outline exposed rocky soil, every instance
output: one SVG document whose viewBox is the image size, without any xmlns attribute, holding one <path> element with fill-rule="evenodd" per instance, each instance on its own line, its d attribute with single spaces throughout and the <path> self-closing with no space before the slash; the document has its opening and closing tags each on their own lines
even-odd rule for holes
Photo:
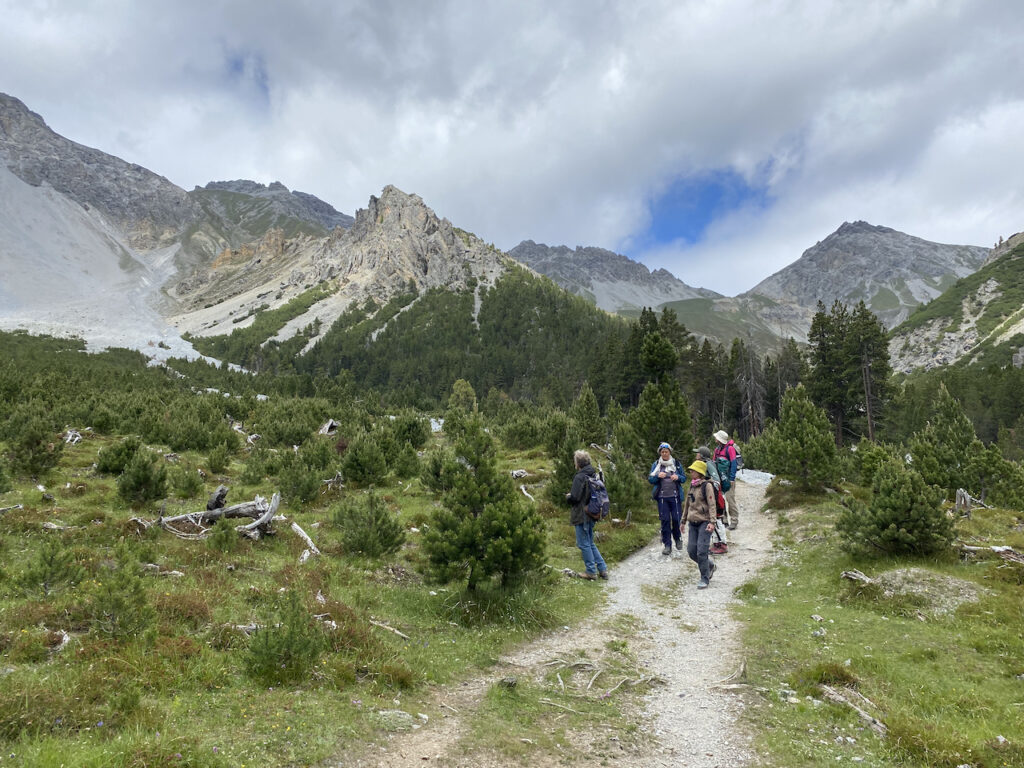
<svg viewBox="0 0 1024 768">
<path fill-rule="evenodd" d="M 538 767 L 594 764 L 597 751 L 602 764 L 633 768 L 664 766 L 694 768 L 757 765 L 750 734 L 743 725 L 744 697 L 725 682 L 739 670 L 743 662 L 739 622 L 729 614 L 734 591 L 768 561 L 773 520 L 761 514 L 764 486 L 739 482 L 736 492 L 742 515 L 728 553 L 715 557 L 718 567 L 709 589 L 697 591 L 697 568 L 682 551 L 662 556 L 660 542 L 654 542 L 613 569 L 609 581 L 582 584 L 609 592 L 604 610 L 581 626 L 562 629 L 508 654 L 485 676 L 438 690 L 435 700 L 444 714 L 413 730 L 395 734 L 360 755 L 337 756 L 330 766 L 372 768 L 434 765 L 449 768 L 496 768 L 519 762 L 490 751 L 467 748 L 462 741 L 468 730 L 467 718 L 492 684 L 508 675 L 542 681 L 550 661 L 584 648 L 601 648 L 610 640 L 626 641 L 643 674 L 660 679 L 640 697 L 636 717 L 640 733 L 632 742 L 607 734 L 597 724 L 591 732 L 574 734 L 572 744 L 559 745 L 559 754 L 529 755 L 529 764 Z M 623 614 L 639 627 L 629 638 L 617 633 Z"/>
</svg>

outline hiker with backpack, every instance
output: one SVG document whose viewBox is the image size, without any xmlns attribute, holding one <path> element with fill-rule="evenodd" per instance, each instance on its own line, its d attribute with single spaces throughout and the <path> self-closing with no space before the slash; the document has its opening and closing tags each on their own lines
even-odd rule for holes
<svg viewBox="0 0 1024 768">
<path fill-rule="evenodd" d="M 586 571 L 580 577 L 587 580 L 609 579 L 607 567 L 594 542 L 594 527 L 597 519 L 588 514 L 588 504 L 591 499 L 593 486 L 600 481 L 600 489 L 604 486 L 592 464 L 590 454 L 583 450 L 576 450 L 573 457 L 577 471 L 573 479 L 571 489 L 565 496 L 567 503 L 571 505 L 570 522 L 575 527 L 576 545 L 580 549 Z"/>
<path fill-rule="evenodd" d="M 709 556 L 710 539 L 715 528 L 716 512 L 715 490 L 713 484 L 709 479 L 707 465 L 704 461 L 696 460 L 687 468 L 690 473 L 690 481 L 685 500 L 683 516 L 686 522 L 688 533 L 687 551 L 690 558 L 697 564 L 700 574 L 697 589 L 706 589 L 717 567 Z"/>
<path fill-rule="evenodd" d="M 673 540 L 677 549 L 682 549 L 681 536 L 681 502 L 683 495 L 682 485 L 685 479 L 685 474 L 681 465 L 671 454 L 671 445 L 663 441 L 659 446 L 659 458 L 654 461 L 648 476 L 648 481 L 652 486 L 652 498 L 657 502 L 661 529 L 661 537 L 663 545 L 662 555 L 671 555 Z"/>
<path fill-rule="evenodd" d="M 735 499 L 735 491 L 734 487 L 736 475 L 741 463 L 741 458 L 734 442 L 724 430 L 720 430 L 712 434 L 717 444 L 714 451 L 715 464 L 721 479 L 722 490 L 724 491 L 729 513 L 729 530 L 735 530 L 738 525 L 739 509 Z"/>
<path fill-rule="evenodd" d="M 705 461 L 708 474 L 708 478 L 713 484 L 716 494 L 716 527 L 713 533 L 710 548 L 710 554 L 724 554 L 728 552 L 728 545 L 726 527 L 728 520 L 728 512 L 727 503 L 721 490 L 721 479 L 714 461 L 711 449 L 706 446 L 699 446 L 696 450 L 695 460 Z"/>
</svg>

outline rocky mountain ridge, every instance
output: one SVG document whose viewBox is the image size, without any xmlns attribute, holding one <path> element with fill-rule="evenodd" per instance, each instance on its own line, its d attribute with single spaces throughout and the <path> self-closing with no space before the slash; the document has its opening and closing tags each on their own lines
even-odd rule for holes
<svg viewBox="0 0 1024 768">
<path fill-rule="evenodd" d="M 139 166 L 69 140 L 53 132 L 39 115 L 32 112 L 16 98 L 0 93 L 0 162 L 25 183 L 34 187 L 46 185 L 89 210 L 94 208 L 107 224 L 122 232 L 132 249 L 150 250 L 168 245 L 175 241 L 185 227 L 199 218 L 202 213 L 186 192 L 165 178 Z"/>
<path fill-rule="evenodd" d="M 1004 248 L 976 272 L 960 280 L 946 292 L 914 313 L 903 323 L 891 332 L 890 357 L 895 371 L 907 373 L 919 369 L 929 369 L 965 363 L 1021 366 L 1024 362 L 1024 237 L 1015 236 L 1008 241 L 1009 250 Z"/>
<path fill-rule="evenodd" d="M 958 279 L 976 271 L 989 256 L 989 249 L 977 246 L 949 245 L 931 242 L 882 226 L 857 221 L 845 223 L 829 236 L 805 251 L 797 261 L 762 281 L 743 296 L 761 295 L 782 302 L 813 308 L 819 299 L 828 307 L 837 299 L 850 306 L 862 299 L 887 327 L 891 328 L 906 319 L 914 308 L 938 296 Z"/>
<path fill-rule="evenodd" d="M 638 312 L 644 307 L 658 306 L 671 301 L 695 298 L 715 298 L 721 295 L 709 290 L 691 287 L 664 269 L 650 270 L 645 266 L 625 256 L 602 248 L 577 246 L 574 250 L 565 245 L 549 246 L 526 239 L 507 252 L 512 258 L 551 278 L 562 287 L 593 302 L 600 308 L 613 313 Z"/>
</svg>

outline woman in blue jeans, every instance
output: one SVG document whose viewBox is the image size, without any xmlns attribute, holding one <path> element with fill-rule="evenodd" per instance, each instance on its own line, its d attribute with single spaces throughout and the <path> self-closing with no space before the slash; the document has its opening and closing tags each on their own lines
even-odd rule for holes
<svg viewBox="0 0 1024 768">
<path fill-rule="evenodd" d="M 570 492 L 566 494 L 566 501 L 571 505 L 570 522 L 575 527 L 576 543 L 581 552 L 585 567 L 585 572 L 581 577 L 588 580 L 608 579 L 607 567 L 594 542 L 594 527 L 596 521 L 588 516 L 585 510 L 590 497 L 590 487 L 588 478 L 598 475 L 591 463 L 591 457 L 586 451 L 578 450 L 574 454 L 574 464 L 577 470 L 573 480 Z"/>
<path fill-rule="evenodd" d="M 652 486 L 652 498 L 657 502 L 661 529 L 661 537 L 663 545 L 662 555 L 671 555 L 673 540 L 677 549 L 681 549 L 681 501 L 683 496 L 682 485 L 686 480 L 681 464 L 671 454 L 671 445 L 663 441 L 659 447 L 659 458 L 654 461 L 648 476 L 648 481 Z"/>
</svg>

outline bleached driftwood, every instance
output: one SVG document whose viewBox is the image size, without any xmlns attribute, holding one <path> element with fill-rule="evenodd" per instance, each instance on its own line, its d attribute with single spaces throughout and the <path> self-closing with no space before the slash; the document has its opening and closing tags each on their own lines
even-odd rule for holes
<svg viewBox="0 0 1024 768">
<path fill-rule="evenodd" d="M 527 470 L 521 469 L 511 470 L 511 477 L 515 479 L 520 479 L 526 477 L 528 474 Z"/>
<path fill-rule="evenodd" d="M 190 513 L 168 517 L 160 517 L 157 522 L 162 527 L 179 523 L 186 522 L 199 526 L 211 524 L 222 518 L 230 519 L 235 518 L 249 518 L 254 519 L 259 517 L 267 510 L 267 501 L 257 495 L 253 501 L 245 502 L 227 507 Z"/>
<path fill-rule="evenodd" d="M 326 487 L 325 494 L 327 492 L 344 488 L 343 479 L 341 472 L 337 471 L 334 477 L 324 480 L 323 483 Z"/>
<path fill-rule="evenodd" d="M 409 636 L 394 628 L 386 624 L 376 621 L 372 619 L 369 619 L 369 623 L 374 626 L 384 629 L 393 633 L 407 640 L 412 640 Z"/>
<path fill-rule="evenodd" d="M 252 523 L 236 526 L 236 530 L 244 536 L 253 540 L 257 540 L 263 535 L 271 532 L 269 526 L 277 511 L 280 501 L 280 493 L 275 493 L 272 498 L 269 507 L 257 518 Z"/>
<path fill-rule="evenodd" d="M 526 490 L 525 484 L 520 486 L 521 492 L 528 498 L 532 501 L 536 501 L 534 497 Z"/>
<path fill-rule="evenodd" d="M 145 572 L 164 577 L 176 578 L 180 578 L 184 576 L 183 572 L 176 570 L 167 570 L 154 563 L 145 563 L 142 567 Z"/>
<path fill-rule="evenodd" d="M 42 528 L 45 530 L 58 532 L 77 529 L 81 526 L 67 526 L 47 521 L 47 522 L 42 523 Z"/>
<path fill-rule="evenodd" d="M 68 429 L 64 436 L 64 440 L 65 444 L 75 445 L 80 442 L 83 438 L 80 432 L 74 429 Z"/>
<path fill-rule="evenodd" d="M 980 499 L 971 496 L 969 492 L 962 488 L 956 490 L 955 501 L 955 511 L 970 518 L 973 507 L 982 507 L 988 509 L 992 509 L 991 505 L 986 504 Z"/>
<path fill-rule="evenodd" d="M 316 546 L 311 539 L 297 523 L 293 521 L 291 524 L 291 528 L 307 545 L 307 550 L 313 555 L 319 555 L 320 551 Z"/>
<path fill-rule="evenodd" d="M 821 685 L 823 696 L 830 701 L 847 707 L 851 709 L 863 720 L 880 736 L 884 738 L 887 734 L 887 727 L 879 720 L 867 712 L 837 690 L 827 685 Z"/>
<path fill-rule="evenodd" d="M 16 504 L 16 505 L 0 508 L 0 515 L 1 515 L 9 511 L 15 510 L 19 510 L 23 509 L 23 504 Z"/>
<path fill-rule="evenodd" d="M 854 570 L 845 571 L 841 573 L 841 578 L 860 582 L 868 585 L 874 581 L 858 570 L 854 569 Z"/>
</svg>

